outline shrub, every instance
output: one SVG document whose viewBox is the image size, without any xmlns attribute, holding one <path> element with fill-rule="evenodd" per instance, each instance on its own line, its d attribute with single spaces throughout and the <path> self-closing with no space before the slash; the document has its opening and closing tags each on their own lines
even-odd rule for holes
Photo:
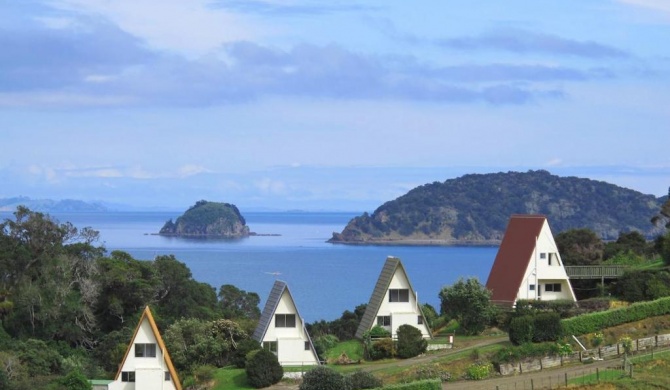
<svg viewBox="0 0 670 390">
<path fill-rule="evenodd" d="M 428 341 L 424 340 L 420 330 L 410 325 L 405 324 L 399 327 L 397 331 L 397 335 L 398 339 L 397 344 L 397 356 L 404 359 L 414 357 L 426 351 Z"/>
<path fill-rule="evenodd" d="M 300 390 L 348 390 L 349 388 L 348 382 L 343 375 L 325 366 L 319 366 L 309 371 L 303 376 L 303 380 L 299 387 Z"/>
<path fill-rule="evenodd" d="M 534 328 L 533 330 L 534 324 L 533 317 L 529 315 L 514 318 L 510 321 L 509 330 L 509 338 L 511 342 L 515 345 L 520 345 L 526 343 L 531 342 L 533 338 Z"/>
<path fill-rule="evenodd" d="M 204 365 L 202 366 L 198 366 L 194 369 L 193 374 L 194 379 L 197 384 L 205 384 L 213 380 L 215 375 L 216 368 L 211 365 Z"/>
<path fill-rule="evenodd" d="M 492 370 L 492 366 L 488 363 L 478 362 L 469 366 L 466 371 L 466 375 L 468 379 L 477 380 L 481 380 L 487 378 L 490 374 Z"/>
<path fill-rule="evenodd" d="M 589 313 L 580 316 L 562 320 L 561 323 L 564 335 L 580 335 L 597 332 L 603 329 L 627 323 L 641 320 L 650 317 L 670 314 L 670 297 L 666 297 L 655 301 L 635 303 L 627 307 L 601 312 Z"/>
<path fill-rule="evenodd" d="M 261 349 L 257 351 L 253 351 L 253 356 L 246 362 L 246 372 L 248 381 L 251 386 L 258 388 L 267 387 L 280 381 L 283 376 L 283 370 L 276 357 L 272 352 Z"/>
<path fill-rule="evenodd" d="M 561 347 L 556 343 L 540 343 L 536 344 L 530 343 L 526 343 L 519 346 L 512 346 L 501 349 L 497 351 L 491 360 L 495 364 L 500 364 L 520 361 L 520 360 L 531 357 L 536 357 L 560 354 L 561 352 Z"/>
<path fill-rule="evenodd" d="M 569 300 L 553 300 L 549 301 L 533 300 L 526 300 L 522 299 L 517 301 L 515 309 L 515 313 L 519 316 L 534 314 L 541 312 L 554 312 L 559 314 L 561 318 L 566 318 L 572 315 L 575 311 L 576 307 L 576 302 Z"/>
<path fill-rule="evenodd" d="M 326 352 L 336 346 L 339 340 L 335 335 L 329 334 L 325 334 L 314 339 L 313 341 L 314 347 L 318 355 L 321 360 L 326 360 Z"/>
<path fill-rule="evenodd" d="M 64 377 L 58 380 L 58 384 L 64 388 L 70 390 L 88 390 L 92 389 L 92 385 L 82 373 L 78 370 L 74 370 Z"/>
<path fill-rule="evenodd" d="M 394 357 L 395 353 L 394 354 L 395 348 L 394 343 L 391 338 L 384 338 L 372 342 L 368 350 L 368 357 L 372 360 L 376 360 Z"/>
<path fill-rule="evenodd" d="M 590 299 L 582 300 L 577 303 L 580 309 L 586 312 L 591 312 L 604 311 L 609 309 L 611 301 L 609 298 L 592 298 Z"/>
<path fill-rule="evenodd" d="M 561 336 L 562 329 L 561 326 L 560 317 L 558 313 L 546 312 L 548 313 L 539 313 L 534 316 L 533 333 L 533 342 L 557 341 Z"/>
<path fill-rule="evenodd" d="M 232 363 L 238 368 L 244 368 L 246 364 L 247 359 L 247 355 L 252 351 L 258 350 L 261 348 L 260 344 L 256 341 L 252 339 L 245 339 L 237 343 L 237 348 L 233 354 Z"/>
<path fill-rule="evenodd" d="M 368 389 L 372 389 L 382 387 L 382 381 L 370 373 L 363 371 L 357 371 L 348 377 L 351 390 Z"/>
<path fill-rule="evenodd" d="M 370 331 L 365 334 L 364 333 L 364 337 L 368 336 L 374 339 L 375 338 L 384 338 L 391 337 L 391 333 L 387 330 L 379 325 L 375 325 Z"/>
</svg>

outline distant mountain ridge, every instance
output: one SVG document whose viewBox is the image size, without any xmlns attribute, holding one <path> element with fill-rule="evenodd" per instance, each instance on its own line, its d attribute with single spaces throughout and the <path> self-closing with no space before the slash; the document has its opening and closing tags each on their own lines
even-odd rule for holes
<svg viewBox="0 0 670 390">
<path fill-rule="evenodd" d="M 87 202 L 79 200 L 69 199 L 60 200 L 44 199 L 34 199 L 24 196 L 0 199 L 0 211 L 15 211 L 17 207 L 23 205 L 33 211 L 44 212 L 105 212 L 110 210 L 106 206 L 98 202 Z"/>
<path fill-rule="evenodd" d="M 370 214 L 366 213 L 351 220 L 341 233 L 333 233 L 330 243 L 368 244 L 496 244 L 500 242 L 510 216 L 514 214 L 542 214 L 547 216 L 553 233 L 575 228 L 590 228 L 605 240 L 616 239 L 621 231 L 638 231 L 651 238 L 664 230 L 650 223 L 651 218 L 657 214 L 665 197 L 660 198 L 600 181 L 574 177 L 560 177 L 543 170 L 536 171 L 465 175 L 459 178 L 423 185 L 394 200 L 385 203 Z"/>
</svg>

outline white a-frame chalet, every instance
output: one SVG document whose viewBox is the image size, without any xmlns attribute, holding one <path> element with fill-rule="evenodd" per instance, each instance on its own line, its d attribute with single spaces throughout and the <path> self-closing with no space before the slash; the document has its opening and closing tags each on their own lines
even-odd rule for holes
<svg viewBox="0 0 670 390">
<path fill-rule="evenodd" d="M 180 381 L 150 310 L 147 305 L 144 310 L 113 382 L 108 384 L 108 390 L 182 390 Z"/>
<path fill-rule="evenodd" d="M 364 333 L 378 325 L 391 332 L 392 337 L 396 337 L 397 328 L 403 325 L 408 324 L 420 330 L 424 338 L 432 338 L 432 333 L 425 319 L 417 296 L 404 267 L 399 259 L 395 257 L 388 257 L 383 267 L 356 333 L 357 338 L 363 338 Z"/>
<path fill-rule="evenodd" d="M 263 348 L 271 351 L 276 355 L 280 364 L 284 366 L 316 365 L 320 364 L 317 354 L 310 337 L 305 327 L 305 323 L 300 315 L 286 283 L 282 281 L 275 281 L 252 338 L 262 344 Z"/>
<path fill-rule="evenodd" d="M 504 306 L 514 306 L 518 299 L 551 300 L 576 300 L 546 217 L 542 215 L 513 215 L 510 219 L 489 276 L 486 286 L 492 293 L 491 301 Z"/>
</svg>

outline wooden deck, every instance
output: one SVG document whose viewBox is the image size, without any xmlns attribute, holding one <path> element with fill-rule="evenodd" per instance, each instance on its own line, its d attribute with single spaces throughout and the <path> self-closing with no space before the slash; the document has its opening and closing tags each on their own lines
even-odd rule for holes
<svg viewBox="0 0 670 390">
<path fill-rule="evenodd" d="M 618 278 L 623 274 L 627 267 L 624 265 L 594 265 L 592 266 L 565 266 L 566 273 L 570 279 L 614 279 Z"/>
</svg>

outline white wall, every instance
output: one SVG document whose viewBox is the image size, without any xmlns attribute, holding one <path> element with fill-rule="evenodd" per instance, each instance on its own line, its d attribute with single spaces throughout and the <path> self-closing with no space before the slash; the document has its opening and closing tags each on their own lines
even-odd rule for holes
<svg viewBox="0 0 670 390">
<path fill-rule="evenodd" d="M 576 301 L 576 300 L 563 265 L 560 255 L 547 221 L 545 221 L 539 235 L 535 249 L 532 254 L 519 290 L 517 295 L 517 299 L 531 299 L 552 300 L 563 299 Z M 561 292 L 548 292 L 544 290 L 547 283 L 561 283 Z M 530 290 L 529 285 L 535 285 L 535 290 Z M 551 265 L 548 264 L 551 257 Z M 544 252 L 545 257 L 541 258 Z"/>
<path fill-rule="evenodd" d="M 276 341 L 278 346 L 277 351 L 277 356 L 280 364 L 284 366 L 314 365 L 318 364 L 318 360 L 311 348 L 305 351 L 305 342 L 309 340 L 304 328 L 303 319 L 299 317 L 298 313 L 288 289 L 285 289 L 281 297 L 274 314 L 292 314 L 296 315 L 296 326 L 291 328 L 275 328 L 275 315 L 271 320 L 265 335 L 262 341 Z"/>
<path fill-rule="evenodd" d="M 165 360 L 149 323 L 148 319 L 144 318 L 131 345 L 121 371 L 135 372 L 135 383 L 121 381 L 121 375 L 118 380 L 109 384 L 109 390 L 175 390 L 174 382 L 164 380 L 165 373 L 168 369 Z M 141 343 L 145 344 L 152 343 L 156 344 L 156 357 L 135 357 L 135 343 Z"/>
<path fill-rule="evenodd" d="M 424 338 L 430 338 L 429 331 L 425 324 L 421 325 L 418 324 L 418 317 L 421 313 L 417 305 L 417 298 L 412 293 L 409 282 L 402 268 L 398 267 L 391 281 L 388 289 L 378 311 L 377 316 L 391 316 L 391 326 L 385 328 L 392 333 L 392 337 L 396 337 L 396 332 L 399 326 L 407 324 L 413 326 L 420 330 Z M 409 302 L 389 302 L 389 289 L 410 289 Z M 377 326 L 377 320 L 375 316 L 372 327 Z"/>
</svg>

